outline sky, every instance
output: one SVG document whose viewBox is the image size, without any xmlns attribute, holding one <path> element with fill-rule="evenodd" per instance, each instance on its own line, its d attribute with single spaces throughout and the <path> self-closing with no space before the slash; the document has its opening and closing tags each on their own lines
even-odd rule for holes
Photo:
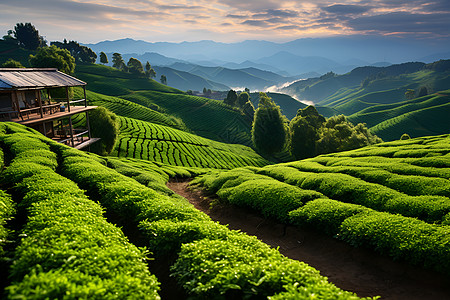
<svg viewBox="0 0 450 300">
<path fill-rule="evenodd" d="M 282 42 L 309 37 L 324 37 L 344 35 L 369 35 L 396 36 L 417 39 L 448 39 L 450 35 L 450 0 L 425 1 L 421 0 L 344 0 L 340 1 L 318 0 L 292 1 L 267 0 L 93 0 L 0 0 L 0 37 L 20 22 L 31 22 L 48 41 L 61 41 L 65 38 L 83 43 L 95 43 L 100 41 L 130 38 L 152 42 L 166 41 L 171 42 L 210 40 L 221 42 L 237 42 L 245 40 L 264 40 Z"/>
</svg>

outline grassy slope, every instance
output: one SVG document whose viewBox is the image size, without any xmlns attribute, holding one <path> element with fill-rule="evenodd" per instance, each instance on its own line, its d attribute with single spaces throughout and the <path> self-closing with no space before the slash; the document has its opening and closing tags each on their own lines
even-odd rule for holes
<svg viewBox="0 0 450 300">
<path fill-rule="evenodd" d="M 386 105 L 375 105 L 365 109 L 358 113 L 350 116 L 349 119 L 354 123 L 365 122 L 374 134 L 375 133 L 385 140 L 394 140 L 399 138 L 403 133 L 407 133 L 413 137 L 448 133 L 450 129 L 450 120 L 448 117 L 448 113 L 450 106 L 450 90 L 446 90 L 438 93 L 398 103 Z"/>
<path fill-rule="evenodd" d="M 155 108 L 168 115 L 171 115 L 182 120 L 188 129 L 198 135 L 222 142 L 231 143 L 238 143 L 246 145 L 251 145 L 251 139 L 250 132 L 251 124 L 240 112 L 225 105 L 220 101 L 187 95 L 180 91 L 161 84 L 153 80 L 138 77 L 138 76 L 121 72 L 113 68 L 100 65 L 85 65 L 77 67 L 75 76 L 89 83 L 86 89 L 109 96 L 117 96 L 148 108 Z M 117 109 L 116 114 L 122 115 Z"/>
<path fill-rule="evenodd" d="M 136 158 L 165 163 L 172 165 L 191 167 L 197 167 L 227 169 L 249 165 L 254 166 L 261 166 L 269 163 L 257 154 L 250 148 L 242 145 L 221 143 L 168 127 L 129 118 L 120 117 L 120 133 L 118 142 L 115 149 L 111 155 L 115 156 Z"/>
<path fill-rule="evenodd" d="M 173 115 L 181 119 L 191 131 L 198 135 L 219 141 L 229 143 L 240 143 L 248 146 L 251 145 L 250 124 L 239 111 L 226 105 L 221 101 L 199 97 L 184 95 L 175 95 L 153 91 L 142 91 L 121 97 L 123 98 L 142 105 L 147 106 L 156 104 L 164 109 L 168 114 Z"/>
</svg>

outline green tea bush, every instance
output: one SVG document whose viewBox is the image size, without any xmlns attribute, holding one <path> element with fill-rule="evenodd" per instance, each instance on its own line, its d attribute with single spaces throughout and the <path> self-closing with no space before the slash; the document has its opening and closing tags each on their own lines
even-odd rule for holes
<svg viewBox="0 0 450 300">
<path fill-rule="evenodd" d="M 202 239 L 225 239 L 233 232 L 226 227 L 210 220 L 194 221 L 177 221 L 164 219 L 159 221 L 151 222 L 145 220 L 140 222 L 140 228 L 147 238 L 149 242 L 149 247 L 156 256 L 175 254 L 179 252 L 182 245 L 191 242 Z"/>
<path fill-rule="evenodd" d="M 14 216 L 15 212 L 15 206 L 11 198 L 11 196 L 4 191 L 0 189 L 0 255 L 3 255 L 4 251 L 3 248 L 4 244 L 7 240 L 9 232 L 5 227 L 6 223 Z"/>
<path fill-rule="evenodd" d="M 339 235 L 340 238 L 355 246 L 360 246 L 369 247 L 381 253 L 389 255 L 395 259 L 401 259 L 417 265 L 421 265 L 449 275 L 450 271 L 450 230 L 450 226 L 441 226 L 429 224 L 414 218 L 409 218 L 382 212 L 369 212 L 371 213 L 358 214 L 343 221 Z"/>
<path fill-rule="evenodd" d="M 132 245 L 118 228 L 107 222 L 103 215 L 103 209 L 96 203 L 88 199 L 76 184 L 56 173 L 57 156 L 49 153 L 49 146 L 38 138 L 27 137 L 28 149 L 22 144 L 24 139 L 18 138 L 18 134 L 0 137 L 14 156 L 12 162 L 4 172 L 6 179 L 2 181 L 14 189 L 18 197 L 24 197 L 20 204 L 27 210 L 27 221 L 20 235 L 21 239 L 14 253 L 14 258 L 10 272 L 12 283 L 6 290 L 9 299 L 48 298 L 56 299 L 60 298 L 73 299 L 81 297 L 103 299 L 115 298 L 158 299 L 159 282 L 151 275 L 145 262 L 146 252 Z M 40 155 L 44 160 L 35 159 L 35 155 Z"/>
<path fill-rule="evenodd" d="M 207 299 L 215 298 L 232 299 L 264 298 L 285 291 L 287 286 L 296 284 L 311 290 L 309 297 L 314 297 L 317 285 L 327 290 L 331 294 L 345 293 L 326 281 L 325 277 L 320 276 L 318 271 L 304 263 L 288 259 L 283 256 L 276 250 L 259 241 L 255 238 L 239 234 L 231 235 L 227 240 L 211 240 L 205 239 L 183 245 L 179 257 L 171 269 L 174 276 L 192 296 Z"/>
<path fill-rule="evenodd" d="M 330 199 L 316 199 L 305 204 L 304 206 L 290 212 L 289 215 L 293 223 L 300 226 L 305 225 L 316 228 L 328 234 L 334 235 L 338 233 L 342 222 L 347 218 L 354 215 L 364 212 L 372 211 L 372 210 L 363 206 L 354 204 L 346 203 Z"/>
<path fill-rule="evenodd" d="M 223 188 L 216 193 L 222 199 L 224 199 L 234 205 L 251 208 L 262 213 L 266 217 L 270 217 L 286 223 L 289 219 L 288 214 L 290 211 L 298 208 L 307 202 L 317 198 L 324 197 L 322 194 L 315 191 L 301 189 L 297 187 L 272 179 L 256 179 L 243 182 L 243 183 L 234 187 L 227 188 Z"/>
</svg>

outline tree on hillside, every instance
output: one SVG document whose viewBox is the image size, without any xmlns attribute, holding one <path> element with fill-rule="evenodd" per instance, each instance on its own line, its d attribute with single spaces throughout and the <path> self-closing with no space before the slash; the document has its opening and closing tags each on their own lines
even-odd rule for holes
<svg viewBox="0 0 450 300">
<path fill-rule="evenodd" d="M 147 60 L 145 68 L 146 74 L 150 79 L 152 79 L 156 77 L 156 73 L 154 69 L 153 69 L 148 61 Z"/>
<path fill-rule="evenodd" d="M 1 67 L 6 68 L 24 68 L 24 66 L 19 62 L 14 60 L 14 59 L 11 58 L 6 61 L 6 62 L 1 65 Z"/>
<path fill-rule="evenodd" d="M 238 97 L 237 99 L 237 103 L 238 107 L 242 109 L 246 103 L 250 100 L 250 97 L 248 93 L 246 92 L 241 92 Z"/>
<path fill-rule="evenodd" d="M 119 131 L 119 125 L 117 116 L 104 107 L 99 107 L 94 110 L 90 112 L 90 125 L 93 138 L 94 137 L 101 138 L 100 141 L 91 145 L 91 151 L 98 154 L 103 155 L 107 155 L 113 150 L 116 143 Z"/>
<path fill-rule="evenodd" d="M 246 118 L 251 124 L 253 121 L 255 113 L 255 109 L 251 101 L 247 101 L 242 108 L 242 111 L 246 117 Z"/>
<path fill-rule="evenodd" d="M 109 63 L 108 62 L 108 59 L 106 54 L 104 53 L 106 52 L 100 52 L 100 63 L 105 64 Z"/>
<path fill-rule="evenodd" d="M 67 42 L 67 41 L 65 38 L 63 42 L 52 42 L 51 45 L 55 45 L 59 48 L 68 50 L 73 57 L 74 57 L 76 62 L 82 64 L 95 63 L 96 59 L 97 59 L 97 55 L 93 50 L 88 47 L 80 45 L 79 43 L 75 41 L 71 41 Z"/>
<path fill-rule="evenodd" d="M 29 62 L 32 67 L 51 68 L 57 68 L 58 70 L 67 74 L 72 74 L 75 69 L 75 60 L 68 50 L 59 48 L 54 45 L 49 47 L 39 48 L 36 55 L 30 55 Z"/>
<path fill-rule="evenodd" d="M 143 74 L 144 72 L 144 70 L 142 64 L 138 59 L 131 57 L 128 62 L 127 64 L 128 70 L 130 73 L 137 74 Z"/>
<path fill-rule="evenodd" d="M 316 142 L 319 138 L 319 130 L 325 121 L 325 118 L 319 114 L 314 106 L 309 106 L 304 109 L 299 109 L 296 116 L 291 121 L 289 126 L 290 130 L 290 151 L 293 157 L 299 159 L 314 156 L 316 151 Z"/>
<path fill-rule="evenodd" d="M 35 50 L 41 46 L 46 46 L 46 42 L 42 36 L 40 36 L 38 31 L 35 26 L 30 23 L 17 23 L 14 28 L 14 35 L 20 47 L 30 50 Z"/>
<path fill-rule="evenodd" d="M 237 97 L 238 97 L 236 91 L 232 90 L 230 90 L 227 95 L 228 96 L 224 99 L 224 103 L 227 104 L 231 106 L 235 106 L 236 105 Z"/>
<path fill-rule="evenodd" d="M 165 75 L 161 75 L 160 80 L 160 81 L 162 84 L 167 85 L 167 79 Z"/>
<path fill-rule="evenodd" d="M 285 146 L 287 138 L 287 133 L 283 116 L 281 113 L 280 107 L 275 104 L 271 98 L 264 93 L 260 93 L 260 98 L 258 108 L 255 113 L 251 131 L 253 144 L 260 153 L 266 155 L 272 155 L 281 151 Z"/>
<path fill-rule="evenodd" d="M 112 60 L 113 63 L 113 67 L 118 69 L 121 70 L 126 70 L 126 66 L 121 54 L 119 53 L 113 53 Z"/>
<path fill-rule="evenodd" d="M 368 145 L 382 142 L 381 138 L 371 134 L 365 124 L 360 123 L 355 126 L 350 122 L 346 118 L 344 115 L 338 115 L 330 118 L 324 123 L 319 132 L 320 137 L 316 144 L 317 154 L 323 154 L 351 150 L 363 147 Z"/>
</svg>

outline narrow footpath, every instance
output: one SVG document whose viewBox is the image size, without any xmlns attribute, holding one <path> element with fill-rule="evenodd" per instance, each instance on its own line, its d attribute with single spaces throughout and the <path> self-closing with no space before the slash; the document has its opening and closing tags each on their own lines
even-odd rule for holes
<svg viewBox="0 0 450 300">
<path fill-rule="evenodd" d="M 228 224 L 230 229 L 238 229 L 250 235 L 256 236 L 264 242 L 274 247 L 278 247 L 280 252 L 289 258 L 305 262 L 317 269 L 332 282 L 342 289 L 354 292 L 360 296 L 381 296 L 381 299 L 418 300 L 443 300 L 450 299 L 450 279 L 440 274 L 430 271 L 417 268 L 398 262 L 365 249 L 357 249 L 335 239 L 312 230 L 302 229 L 292 226 L 288 226 L 268 220 L 253 212 L 228 205 L 215 205 L 211 208 L 212 199 L 206 197 L 202 191 L 190 190 L 188 181 L 180 181 L 172 180 L 167 185 L 170 189 L 187 199 L 198 209 L 209 215 L 211 219 L 222 224 Z"/>
</svg>

